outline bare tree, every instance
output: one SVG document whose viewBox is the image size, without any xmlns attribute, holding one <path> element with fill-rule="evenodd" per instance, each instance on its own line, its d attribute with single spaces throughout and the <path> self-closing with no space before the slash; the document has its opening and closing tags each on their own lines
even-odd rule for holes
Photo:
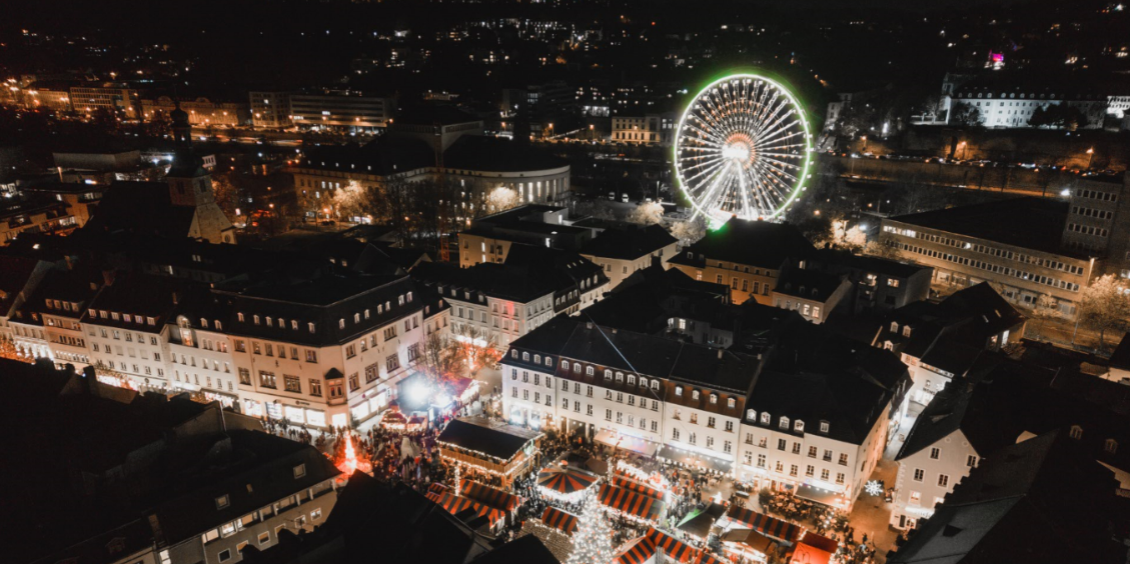
<svg viewBox="0 0 1130 564">
<path fill-rule="evenodd" d="M 1105 331 L 1125 327 L 1130 314 L 1130 298 L 1125 294 L 1125 289 L 1113 274 L 1108 274 L 1096 279 L 1082 291 L 1077 314 L 1081 316 L 1082 320 L 1094 328 L 1100 331 L 1100 348 L 1105 347 Z"/>
<path fill-rule="evenodd" d="M 664 212 L 663 206 L 657 203 L 651 202 L 646 202 L 640 204 L 627 215 L 627 221 L 644 225 L 657 224 L 661 223 L 663 218 Z"/>
</svg>

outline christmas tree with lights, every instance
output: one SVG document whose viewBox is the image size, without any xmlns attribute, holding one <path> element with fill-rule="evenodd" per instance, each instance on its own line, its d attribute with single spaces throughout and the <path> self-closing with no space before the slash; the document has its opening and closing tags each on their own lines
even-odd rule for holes
<svg viewBox="0 0 1130 564">
<path fill-rule="evenodd" d="M 598 500 L 598 496 L 593 491 L 586 499 L 583 506 L 581 518 L 578 528 L 573 535 L 573 550 L 566 564 L 609 564 L 612 559 L 613 553 L 612 541 L 613 537 L 613 531 Z"/>
</svg>

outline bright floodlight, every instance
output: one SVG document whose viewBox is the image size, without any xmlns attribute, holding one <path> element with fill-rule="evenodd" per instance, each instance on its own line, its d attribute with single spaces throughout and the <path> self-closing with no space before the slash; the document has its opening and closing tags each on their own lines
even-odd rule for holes
<svg viewBox="0 0 1130 564">
<path fill-rule="evenodd" d="M 414 383 L 409 391 L 412 402 L 417 405 L 425 403 L 428 399 L 431 390 L 427 385 L 420 383 Z"/>
<path fill-rule="evenodd" d="M 733 215 L 745 219 L 769 219 L 780 216 L 803 189 L 811 161 L 812 141 L 805 115 L 795 97 L 778 82 L 754 74 L 736 74 L 715 81 L 699 92 L 684 111 L 675 137 L 674 160 L 678 184 L 697 211 L 720 223 Z"/>
</svg>

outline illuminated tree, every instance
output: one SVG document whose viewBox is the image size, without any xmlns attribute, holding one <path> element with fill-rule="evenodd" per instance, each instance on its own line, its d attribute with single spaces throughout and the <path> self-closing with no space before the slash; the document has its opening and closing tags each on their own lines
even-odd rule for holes
<svg viewBox="0 0 1130 564">
<path fill-rule="evenodd" d="M 1130 299 L 1125 292 L 1126 290 L 1112 273 L 1096 279 L 1081 292 L 1077 315 L 1090 326 L 1100 331 L 1100 348 L 1104 347 L 1105 332 L 1109 329 L 1115 329 L 1123 327 L 1130 316 Z"/>
<path fill-rule="evenodd" d="M 459 355 L 460 349 L 454 341 L 446 337 L 442 337 L 438 331 L 428 337 L 424 343 L 420 361 L 416 367 L 434 381 L 457 378 L 460 360 Z"/>
<path fill-rule="evenodd" d="M 671 234 L 679 240 L 678 243 L 680 247 L 688 247 L 704 237 L 706 230 L 705 219 L 701 216 L 691 220 L 676 222 L 671 227 Z"/>
<path fill-rule="evenodd" d="M 613 551 L 612 543 L 613 531 L 595 492 L 591 492 L 585 500 L 579 525 L 573 536 L 573 550 L 565 564 L 608 564 L 612 561 Z"/>
<path fill-rule="evenodd" d="M 863 254 L 891 260 L 899 260 L 902 258 L 900 250 L 896 246 L 878 241 L 871 241 L 864 246 L 862 250 Z"/>
<path fill-rule="evenodd" d="M 501 186 L 492 190 L 487 196 L 487 202 L 486 213 L 499 213 L 516 207 L 522 203 L 518 194 L 515 190 Z"/>
<path fill-rule="evenodd" d="M 661 223 L 663 218 L 664 212 L 662 205 L 652 202 L 646 202 L 640 204 L 627 215 L 627 221 L 644 225 L 657 224 Z"/>
</svg>

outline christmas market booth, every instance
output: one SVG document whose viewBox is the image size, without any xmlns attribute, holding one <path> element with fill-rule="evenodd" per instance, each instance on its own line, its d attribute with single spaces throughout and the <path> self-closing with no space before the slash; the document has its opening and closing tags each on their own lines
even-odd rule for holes
<svg viewBox="0 0 1130 564">
<path fill-rule="evenodd" d="M 586 491 L 598 481 L 598 477 L 590 473 L 568 465 L 563 460 L 561 463 L 548 466 L 538 474 L 537 482 L 539 493 L 548 498 L 571 502 L 579 501 Z"/>
<path fill-rule="evenodd" d="M 700 509 L 695 509 L 688 513 L 684 519 L 680 521 L 676 528 L 689 537 L 701 544 L 706 542 L 717 520 L 725 514 L 726 506 L 712 502 L 707 507 Z"/>
<path fill-rule="evenodd" d="M 394 405 L 383 414 L 379 424 L 382 429 L 391 431 L 404 432 L 407 428 L 408 418 L 400 412 L 398 407 Z"/>
<path fill-rule="evenodd" d="M 521 498 L 508 492 L 467 479 L 462 479 L 460 486 L 460 495 L 488 507 L 501 511 L 505 516 L 509 523 L 513 523 L 516 516 L 517 509 L 521 504 Z"/>
<path fill-rule="evenodd" d="M 503 487 L 509 487 L 511 483 L 531 470 L 536 462 L 543 433 L 494 421 L 484 417 L 466 417 L 450 421 L 436 440 L 443 462 L 470 471 L 477 471 L 498 477 Z"/>
<path fill-rule="evenodd" d="M 746 508 L 734 505 L 727 512 L 725 517 L 719 521 L 719 526 L 726 530 L 738 528 L 743 529 L 751 529 L 772 538 L 790 543 L 796 543 L 804 531 L 800 525 L 794 524 L 759 513 Z"/>
<path fill-rule="evenodd" d="M 654 524 L 661 518 L 665 506 L 661 500 L 638 491 L 634 491 L 607 483 L 601 486 L 599 493 L 599 504 L 606 506 L 611 513 L 624 517 L 630 520 L 646 524 Z"/>
<path fill-rule="evenodd" d="M 427 498 L 473 529 L 483 529 L 493 534 L 498 534 L 506 527 L 506 513 L 502 510 L 479 503 L 469 498 L 455 495 L 444 486 L 434 487 L 438 484 L 433 484 L 426 495 Z"/>
</svg>

